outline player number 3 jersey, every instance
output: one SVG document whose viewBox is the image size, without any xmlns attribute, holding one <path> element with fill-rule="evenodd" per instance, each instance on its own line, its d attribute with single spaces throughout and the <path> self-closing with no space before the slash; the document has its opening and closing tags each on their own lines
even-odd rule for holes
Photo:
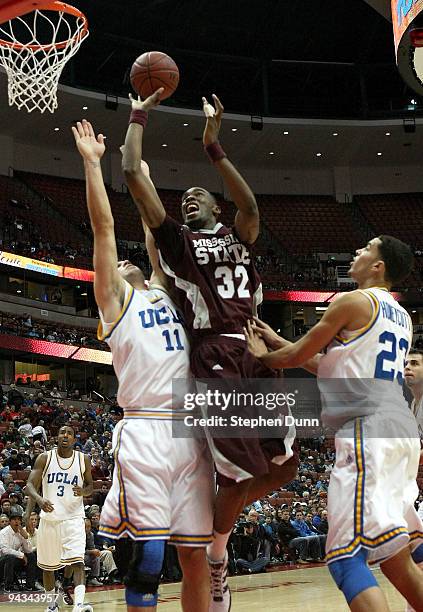
<svg viewBox="0 0 423 612">
<path fill-rule="evenodd" d="M 41 511 L 40 516 L 46 520 L 57 521 L 80 517 L 84 517 L 84 504 L 82 496 L 75 496 L 73 492 L 73 487 L 78 486 L 83 487 L 84 480 L 85 466 L 84 454 L 75 450 L 70 458 L 63 458 L 58 455 L 57 449 L 53 449 L 47 452 L 47 462 L 42 477 L 42 497 L 50 501 L 54 508 L 53 512 L 47 512 Z"/>
</svg>

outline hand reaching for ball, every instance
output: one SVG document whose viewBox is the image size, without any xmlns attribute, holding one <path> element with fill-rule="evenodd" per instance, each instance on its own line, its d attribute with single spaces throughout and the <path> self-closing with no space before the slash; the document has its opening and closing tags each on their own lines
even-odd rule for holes
<svg viewBox="0 0 423 612">
<path fill-rule="evenodd" d="M 218 140 L 222 117 L 224 108 L 218 97 L 214 94 L 212 95 L 215 106 L 213 107 L 204 96 L 202 99 L 203 103 L 203 110 L 207 120 L 203 135 L 203 142 L 204 146 L 214 143 Z"/>
<path fill-rule="evenodd" d="M 129 98 L 131 102 L 132 108 L 134 110 L 142 110 L 147 112 L 156 107 L 160 102 L 160 97 L 165 88 L 161 87 L 156 90 L 153 94 L 149 96 L 143 101 L 139 95 L 138 98 L 134 98 L 130 93 Z"/>
</svg>

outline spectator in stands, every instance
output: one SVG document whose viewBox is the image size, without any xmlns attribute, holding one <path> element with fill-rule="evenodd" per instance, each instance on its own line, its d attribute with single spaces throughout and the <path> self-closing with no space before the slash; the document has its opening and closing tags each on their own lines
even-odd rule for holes
<svg viewBox="0 0 423 612">
<path fill-rule="evenodd" d="M 15 384 L 13 382 L 10 386 L 8 394 L 8 402 L 10 406 L 14 405 L 18 411 L 22 405 L 23 401 L 24 401 L 24 397 L 21 392 L 17 389 Z"/>
<path fill-rule="evenodd" d="M 11 512 L 10 517 L 10 524 L 0 531 L 0 576 L 3 572 L 4 578 L 4 592 L 9 593 L 14 591 L 14 575 L 17 568 L 26 572 L 26 586 L 28 590 L 43 590 L 41 586 L 35 583 L 36 573 L 36 557 L 29 540 L 28 534 L 22 526 L 22 516 L 17 513 Z"/>
<path fill-rule="evenodd" d="M 423 348 L 423 338 L 420 334 L 419 336 L 416 340 L 414 344 L 415 348 L 418 349 L 422 350 Z"/>
<path fill-rule="evenodd" d="M 310 543 L 306 537 L 301 537 L 300 533 L 293 525 L 290 519 L 290 511 L 287 509 L 282 512 L 282 516 L 278 526 L 278 533 L 280 540 L 283 545 L 287 546 L 292 550 L 297 550 L 299 555 L 299 564 L 307 563 L 307 559 L 309 554 Z"/>
<path fill-rule="evenodd" d="M 266 558 L 270 561 L 273 555 L 274 549 L 278 542 L 278 538 L 275 532 L 275 529 L 273 525 L 272 516 L 268 515 L 265 519 L 264 523 L 260 525 L 259 530 L 259 536 L 262 543 L 263 555 Z"/>
<path fill-rule="evenodd" d="M 20 494 L 16 492 L 12 492 L 9 497 L 9 500 L 11 504 L 11 513 L 18 513 L 22 515 L 24 510 L 23 511 L 22 499 Z"/>
<path fill-rule="evenodd" d="M 259 556 L 260 545 L 260 541 L 257 535 L 257 531 L 253 522 L 248 522 L 243 525 L 243 532 L 238 534 L 239 538 L 238 546 L 236 548 L 236 564 L 237 568 L 248 573 L 257 573 L 264 570 L 270 559 Z"/>
<path fill-rule="evenodd" d="M 317 528 L 320 533 L 323 534 L 327 534 L 328 532 L 328 514 L 327 510 L 323 509 L 320 512 L 320 522 Z"/>
<path fill-rule="evenodd" d="M 31 423 L 29 418 L 25 418 L 24 420 L 23 418 L 22 424 L 18 427 L 18 431 L 19 435 L 26 439 L 27 439 L 29 435 L 32 435 L 32 428 Z"/>
<path fill-rule="evenodd" d="M 324 546 L 321 541 L 320 536 L 316 535 L 309 527 L 304 519 L 304 513 L 300 510 L 295 511 L 295 519 L 291 521 L 293 527 L 299 532 L 300 536 L 306 538 L 309 544 L 309 552 L 311 553 L 311 557 L 312 561 L 316 561 L 324 559 L 325 553 Z"/>
<path fill-rule="evenodd" d="M 4 492 L 0 498 L 0 503 L 3 503 L 4 500 L 9 500 L 11 494 L 16 492 L 15 485 L 15 484 L 12 479 L 12 481 L 7 482 L 5 494 Z"/>
<path fill-rule="evenodd" d="M 9 525 L 9 516 L 5 514 L 0 514 L 0 531 L 5 527 Z"/>
<path fill-rule="evenodd" d="M 318 536 L 320 540 L 321 554 L 321 558 L 325 557 L 324 556 L 326 543 L 326 535 L 322 532 L 314 525 L 313 520 L 313 516 L 312 514 L 308 512 L 305 517 L 305 522 L 308 527 L 309 527 L 310 531 Z"/>
<path fill-rule="evenodd" d="M 61 395 L 56 386 L 54 386 L 52 390 L 49 395 L 50 395 L 51 398 L 61 399 Z"/>
<path fill-rule="evenodd" d="M 97 549 L 100 550 L 100 562 L 103 569 L 106 574 L 106 580 L 108 584 L 115 584 L 119 583 L 117 576 L 117 567 L 113 555 L 115 548 L 114 542 L 98 535 L 98 531 L 100 520 L 100 512 L 95 508 L 91 507 L 88 515 L 91 521 L 91 528 L 94 538 L 94 544 Z"/>
<path fill-rule="evenodd" d="M 86 566 L 90 567 L 91 573 L 90 571 L 91 576 L 86 583 L 91 586 L 102 586 L 102 583 L 98 579 L 100 575 L 100 559 L 101 553 L 99 549 L 95 547 L 94 539 L 94 535 L 91 528 L 91 520 L 87 517 L 85 520 L 86 542 L 85 558 L 84 560 Z"/>
<path fill-rule="evenodd" d="M 44 422 L 43 420 L 39 420 L 38 425 L 37 425 L 32 429 L 32 433 L 34 444 L 36 441 L 40 441 L 44 446 L 47 442 L 47 436 L 46 431 L 44 427 Z"/>
<path fill-rule="evenodd" d="M 1 419 L 10 423 L 14 420 L 18 418 L 20 416 L 16 409 L 14 404 L 9 404 L 11 405 L 6 405 L 0 416 L 3 418 Z"/>
<path fill-rule="evenodd" d="M 20 461 L 18 455 L 18 450 L 14 448 L 11 451 L 11 456 L 4 461 L 3 463 L 4 465 L 9 467 L 10 470 L 19 470 L 20 468 Z"/>
<path fill-rule="evenodd" d="M 11 503 L 8 497 L 0 501 L 1 505 L 1 513 L 9 517 L 10 515 L 11 507 Z"/>
</svg>

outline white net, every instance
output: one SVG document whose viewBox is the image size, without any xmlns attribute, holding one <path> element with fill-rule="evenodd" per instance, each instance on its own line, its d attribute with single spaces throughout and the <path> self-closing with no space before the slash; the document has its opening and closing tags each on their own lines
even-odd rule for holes
<svg viewBox="0 0 423 612">
<path fill-rule="evenodd" d="M 82 42 L 88 34 L 86 19 L 82 16 L 61 10 L 36 10 L 30 13 L 0 24 L 0 64 L 5 69 L 8 79 L 8 91 L 9 105 L 16 105 L 19 109 L 24 108 L 30 113 L 34 110 L 54 112 L 58 105 L 57 98 L 57 90 L 60 77 L 66 63 L 78 50 Z"/>
</svg>

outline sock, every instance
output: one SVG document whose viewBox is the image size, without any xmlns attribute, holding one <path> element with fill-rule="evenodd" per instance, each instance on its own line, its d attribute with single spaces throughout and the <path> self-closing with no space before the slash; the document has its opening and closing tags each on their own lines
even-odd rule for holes
<svg viewBox="0 0 423 612">
<path fill-rule="evenodd" d="M 230 532 L 223 534 L 214 531 L 213 535 L 213 539 L 212 543 L 207 546 L 207 555 L 210 560 L 216 562 L 222 561 L 225 556 L 227 543 L 232 532 Z"/>
<path fill-rule="evenodd" d="M 45 602 L 46 601 L 48 605 L 48 608 L 54 609 L 57 600 L 56 599 L 56 594 L 55 589 L 49 590 L 46 589 L 45 592 L 46 598 Z"/>
<path fill-rule="evenodd" d="M 74 591 L 74 605 L 76 606 L 80 604 L 82 605 L 84 603 L 85 591 L 85 585 L 76 585 Z"/>
</svg>

